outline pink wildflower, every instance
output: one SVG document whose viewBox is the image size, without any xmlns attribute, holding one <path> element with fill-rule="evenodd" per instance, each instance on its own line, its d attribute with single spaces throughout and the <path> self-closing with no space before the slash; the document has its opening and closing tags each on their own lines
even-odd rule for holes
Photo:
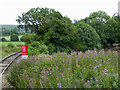
<svg viewBox="0 0 120 90">
<path fill-rule="evenodd" d="M 113 85 L 114 87 L 117 86 L 115 82 Z"/>
<path fill-rule="evenodd" d="M 116 77 L 120 75 L 118 74 L 117 72 Z"/>
<path fill-rule="evenodd" d="M 58 69 L 58 66 L 55 67 Z"/>
<path fill-rule="evenodd" d="M 92 76 L 90 79 L 92 80 Z"/>
<path fill-rule="evenodd" d="M 105 67 L 105 71 L 108 72 L 108 71 Z"/>
<path fill-rule="evenodd" d="M 75 84 L 74 88 L 77 88 Z"/>
<path fill-rule="evenodd" d="M 54 72 L 54 68 L 53 66 L 53 70 Z"/>
<path fill-rule="evenodd" d="M 70 70 L 70 68 L 67 68 L 67 70 Z"/>
<path fill-rule="evenodd" d="M 32 81 L 32 77 L 29 81 L 29 82 Z"/>
<path fill-rule="evenodd" d="M 61 82 L 60 84 L 60 89 L 61 87 Z"/>
<path fill-rule="evenodd" d="M 48 73 L 48 71 L 45 72 Z"/>
<path fill-rule="evenodd" d="M 88 80 L 87 82 L 89 83 L 91 81 Z"/>
<path fill-rule="evenodd" d="M 98 83 L 98 80 L 96 80 L 96 83 Z"/>
<path fill-rule="evenodd" d="M 44 78 L 44 76 L 41 76 L 41 78 Z"/>
<path fill-rule="evenodd" d="M 105 75 L 109 75 L 105 72 L 104 73 Z"/>
<path fill-rule="evenodd" d="M 29 83 L 30 87 L 33 88 L 32 83 Z"/>
<path fill-rule="evenodd" d="M 86 83 L 83 85 L 86 86 L 88 84 Z"/>
<path fill-rule="evenodd" d="M 61 88 L 61 83 L 59 84 L 58 82 L 57 86 Z"/>
</svg>

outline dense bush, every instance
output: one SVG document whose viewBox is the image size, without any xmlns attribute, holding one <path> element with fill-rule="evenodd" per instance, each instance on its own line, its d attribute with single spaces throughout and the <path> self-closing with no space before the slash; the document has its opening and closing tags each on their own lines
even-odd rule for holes
<svg viewBox="0 0 120 90">
<path fill-rule="evenodd" d="M 41 37 L 35 34 L 33 37 L 34 37 L 34 41 L 40 41 L 41 39 L 39 38 Z"/>
<path fill-rule="evenodd" d="M 76 27 L 79 34 L 80 34 L 81 42 L 85 45 L 90 49 L 92 49 L 96 48 L 101 49 L 102 45 L 101 44 L 101 40 L 95 29 L 89 25 L 85 23 L 80 21 L 76 21 L 75 24 Z"/>
<path fill-rule="evenodd" d="M 8 47 L 11 48 L 15 47 L 14 46 L 14 44 L 12 43 L 8 43 Z"/>
<path fill-rule="evenodd" d="M 48 50 L 50 55 L 54 53 L 60 52 L 64 52 L 69 53 L 72 51 L 73 51 L 69 46 L 63 47 L 59 46 L 55 46 L 55 45 L 50 43 L 48 46 Z"/>
<path fill-rule="evenodd" d="M 43 42 L 39 42 L 35 41 L 30 44 L 29 45 L 28 52 L 29 50 L 28 54 L 29 52 L 29 55 L 37 55 L 41 53 L 46 54 L 48 54 L 49 53 L 48 48 Z"/>
<path fill-rule="evenodd" d="M 88 47 L 85 45 L 79 42 L 77 44 L 76 42 L 73 46 L 73 50 L 77 51 L 81 51 L 84 52 L 88 50 Z"/>
<path fill-rule="evenodd" d="M 75 51 L 80 51 L 84 52 L 88 50 L 88 47 L 81 42 L 81 39 L 79 34 L 77 33 L 74 38 L 74 41 L 70 43 L 70 48 Z"/>
<path fill-rule="evenodd" d="M 13 41 L 19 41 L 19 39 L 18 35 L 14 34 L 13 33 L 10 37 L 10 40 Z"/>
<path fill-rule="evenodd" d="M 4 38 L 1 38 L 1 41 L 8 41 Z"/>
<path fill-rule="evenodd" d="M 34 37 L 33 34 L 26 34 L 21 37 L 21 41 L 26 42 L 28 44 L 29 44 L 34 41 Z"/>
<path fill-rule="evenodd" d="M 118 76 L 119 76 L 118 71 L 118 53 L 114 51 L 112 51 L 104 52 L 104 50 L 100 50 L 99 52 L 94 51 L 96 50 L 92 50 L 84 53 L 80 52 L 77 54 L 76 52 L 72 52 L 71 55 L 67 55 L 66 53 L 58 53 L 54 54 L 51 56 L 47 55 L 41 56 L 34 56 L 30 57 L 26 60 L 22 60 L 11 68 L 10 72 L 7 77 L 8 82 L 12 85 L 17 88 L 117 88 L 119 87 Z"/>
<path fill-rule="evenodd" d="M 53 46 L 55 45 L 50 43 L 48 46 L 48 50 L 50 55 L 54 53 L 56 50 L 55 46 Z"/>
</svg>

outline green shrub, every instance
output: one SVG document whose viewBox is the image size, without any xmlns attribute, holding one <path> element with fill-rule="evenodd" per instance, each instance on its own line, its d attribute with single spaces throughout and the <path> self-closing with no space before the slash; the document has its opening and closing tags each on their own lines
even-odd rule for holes
<svg viewBox="0 0 120 90">
<path fill-rule="evenodd" d="M 75 25 L 78 31 L 78 34 L 80 34 L 81 42 L 89 48 L 89 49 L 92 48 L 92 49 L 97 48 L 101 49 L 102 45 L 101 42 L 101 38 L 100 37 L 94 28 L 88 24 L 85 23 L 80 21 L 76 21 L 78 22 L 75 22 Z"/>
<path fill-rule="evenodd" d="M 1 41 L 8 41 L 4 38 L 1 38 Z"/>
<path fill-rule="evenodd" d="M 41 40 L 39 36 L 38 35 L 34 35 L 34 41 L 40 41 Z"/>
<path fill-rule="evenodd" d="M 29 45 L 28 52 L 29 50 L 28 54 L 29 52 L 29 55 L 36 55 L 41 53 L 46 54 L 48 54 L 49 53 L 48 48 L 43 42 L 39 42 L 35 41 L 30 44 Z"/>
<path fill-rule="evenodd" d="M 28 43 L 26 44 L 32 44 L 30 43 L 34 41 L 34 38 L 32 34 L 25 34 L 25 35 L 21 37 L 21 41 L 24 42 Z"/>
<path fill-rule="evenodd" d="M 17 47 L 20 47 L 24 44 L 17 44 Z"/>
<path fill-rule="evenodd" d="M 54 53 L 56 49 L 54 45 L 50 43 L 48 46 L 48 50 L 50 55 Z"/>
<path fill-rule="evenodd" d="M 56 52 L 60 52 L 71 53 L 69 52 L 73 51 L 69 46 L 63 47 L 56 46 Z"/>
<path fill-rule="evenodd" d="M 72 48 L 72 49 L 76 51 L 80 51 L 84 52 L 88 50 L 88 47 L 85 45 L 81 43 L 74 43 L 74 44 Z"/>
<path fill-rule="evenodd" d="M 74 51 L 68 46 L 64 47 L 58 46 L 53 45 L 55 44 L 50 43 L 48 46 L 48 50 L 50 55 L 56 52 L 60 52 L 71 53 L 69 52 Z"/>
<path fill-rule="evenodd" d="M 10 37 L 10 40 L 13 41 L 19 41 L 19 39 L 18 35 L 14 34 L 13 33 Z"/>
<path fill-rule="evenodd" d="M 14 44 L 12 43 L 8 43 L 8 47 L 11 48 L 15 47 L 14 46 Z"/>
</svg>

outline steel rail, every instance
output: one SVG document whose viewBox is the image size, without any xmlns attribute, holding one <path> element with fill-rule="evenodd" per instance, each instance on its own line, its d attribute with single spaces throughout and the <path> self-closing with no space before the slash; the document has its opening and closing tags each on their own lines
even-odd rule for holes
<svg viewBox="0 0 120 90">
<path fill-rule="evenodd" d="M 11 67 L 10 66 L 18 57 L 22 55 L 22 53 L 18 52 L 11 54 L 1 60 L 0 63 L 4 61 L 12 56 L 16 55 L 17 53 L 18 55 L 8 63 L 2 71 L 0 75 L 0 78 L 2 76 L 4 72 L 9 68 L 7 67 Z M 19 53 L 21 54 L 18 54 Z"/>
<path fill-rule="evenodd" d="M 13 53 L 1 59 L 0 62 L 1 63 L 7 59 L 8 58 L 21 52 L 20 50 L 19 52 Z"/>
</svg>

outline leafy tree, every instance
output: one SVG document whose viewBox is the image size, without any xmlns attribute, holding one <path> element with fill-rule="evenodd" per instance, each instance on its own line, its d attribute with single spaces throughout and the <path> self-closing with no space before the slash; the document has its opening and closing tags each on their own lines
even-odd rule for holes
<svg viewBox="0 0 120 90">
<path fill-rule="evenodd" d="M 105 33 L 106 37 L 106 38 L 108 45 L 108 46 L 112 46 L 112 44 L 117 43 L 118 43 L 119 37 L 119 30 L 118 32 L 119 28 L 118 29 L 119 25 L 118 17 L 119 16 L 115 15 L 111 18 L 110 18 L 106 24 L 106 29 L 105 27 L 106 31 L 106 35 Z"/>
<path fill-rule="evenodd" d="M 22 16 L 18 16 L 18 19 L 16 21 L 20 24 L 19 27 L 19 28 L 24 27 L 25 27 L 26 31 L 32 30 L 30 31 L 32 32 L 36 32 L 43 41 L 43 37 L 45 33 L 46 33 L 48 29 L 48 25 L 50 21 L 51 21 L 53 17 L 55 17 L 61 18 L 62 15 L 58 12 L 53 9 L 43 8 L 33 8 L 31 9 L 27 12 L 22 14 Z M 59 14 L 59 17 L 58 16 Z"/>
<path fill-rule="evenodd" d="M 10 40 L 13 41 L 19 41 L 18 35 L 14 34 L 13 33 L 10 37 Z"/>
<path fill-rule="evenodd" d="M 116 33 L 113 33 L 116 35 L 115 39 L 116 37 L 115 41 L 116 43 L 120 43 L 120 15 L 117 13 L 115 13 L 112 18 L 115 20 L 115 23 L 111 24 L 113 25 L 114 24 L 113 28 L 114 26 L 114 31 L 116 31 Z"/>
<path fill-rule="evenodd" d="M 88 47 L 90 49 L 96 48 L 95 47 L 100 49 L 101 47 L 101 40 L 95 29 L 90 26 L 90 25 L 80 21 L 76 21 L 75 24 L 76 28 L 77 28 L 79 34 L 80 34 L 79 38 L 80 36 L 82 43 Z"/>
<path fill-rule="evenodd" d="M 69 50 L 70 52 L 71 47 L 71 43 L 75 40 L 74 39 L 75 34 L 73 33 L 77 33 L 76 32 L 74 28 L 74 25 L 72 24 L 70 19 L 66 17 L 62 17 L 60 18 L 54 18 L 50 21 L 49 26 L 48 32 L 46 33 L 44 37 L 45 38 L 45 42 L 48 46 L 50 43 L 54 44 L 55 47 L 57 47 L 55 48 L 61 51 L 65 51 L 63 50 L 69 48 L 68 52 Z M 60 49 L 57 48 L 58 46 L 59 48 Z"/>
<path fill-rule="evenodd" d="M 108 38 L 106 35 L 107 28 L 106 30 L 107 26 L 107 22 L 109 21 L 110 17 L 110 16 L 106 14 L 106 13 L 102 11 L 97 11 L 99 12 L 93 12 L 93 13 L 88 16 L 90 17 L 87 17 L 83 20 L 81 20 L 88 24 L 92 26 L 96 31 L 100 37 L 102 42 L 103 48 L 109 47 L 108 46 L 107 38 Z"/>
</svg>

